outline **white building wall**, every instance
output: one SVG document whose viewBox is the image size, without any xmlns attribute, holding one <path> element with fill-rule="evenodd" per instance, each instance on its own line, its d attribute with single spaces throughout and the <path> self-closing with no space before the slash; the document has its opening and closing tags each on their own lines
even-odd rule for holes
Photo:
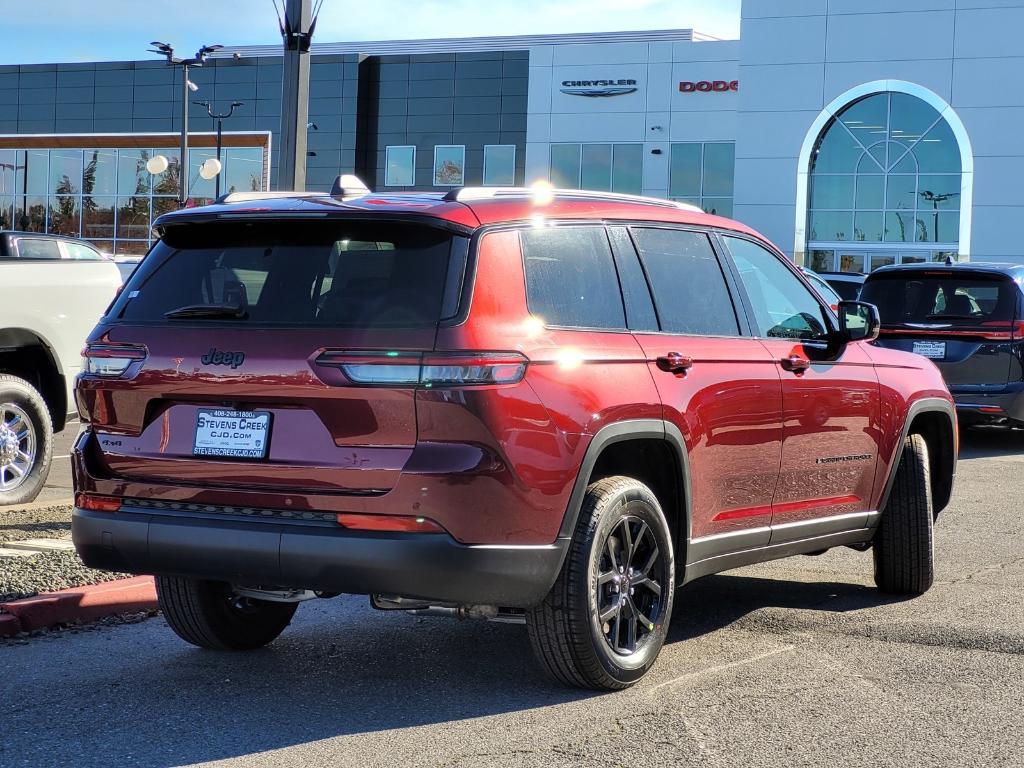
<svg viewBox="0 0 1024 768">
<path fill-rule="evenodd" d="M 1024 0 L 748 0 L 743 4 L 740 48 L 735 215 L 792 253 L 795 244 L 797 158 L 808 129 L 825 105 L 853 86 L 880 79 L 905 80 L 925 87 L 949 103 L 963 121 L 974 151 L 974 197 L 970 243 L 960 243 L 973 260 L 1022 260 L 1024 249 L 1016 240 L 1014 223 L 1024 215 L 1024 142 L 1018 140 L 1024 130 L 1024 50 Z"/>
<path fill-rule="evenodd" d="M 669 145 L 674 141 L 736 140 L 736 93 L 679 93 L 679 81 L 736 80 L 739 45 L 737 41 L 715 42 L 677 42 L 581 44 L 531 47 L 527 132 L 526 183 L 548 178 L 550 145 L 559 142 L 644 143 L 643 194 L 663 197 L 668 195 Z M 563 94 L 560 89 L 564 80 L 603 79 L 636 79 L 637 92 L 608 98 L 590 98 Z"/>
</svg>

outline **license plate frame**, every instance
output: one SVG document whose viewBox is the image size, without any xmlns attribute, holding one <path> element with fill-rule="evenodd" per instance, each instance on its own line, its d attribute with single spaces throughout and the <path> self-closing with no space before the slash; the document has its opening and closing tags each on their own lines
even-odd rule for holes
<svg viewBox="0 0 1024 768">
<path fill-rule="evenodd" d="M 192 456 L 203 458 L 261 461 L 266 459 L 268 454 L 273 417 L 271 411 L 247 411 L 219 408 L 201 408 L 197 410 L 193 441 Z M 225 423 L 212 425 L 203 423 L 204 418 Z M 205 427 L 206 433 L 200 433 Z"/>
<path fill-rule="evenodd" d="M 927 358 L 935 360 L 944 360 L 946 356 L 946 341 L 933 341 L 929 340 L 923 341 L 913 341 L 912 351 Z"/>
</svg>

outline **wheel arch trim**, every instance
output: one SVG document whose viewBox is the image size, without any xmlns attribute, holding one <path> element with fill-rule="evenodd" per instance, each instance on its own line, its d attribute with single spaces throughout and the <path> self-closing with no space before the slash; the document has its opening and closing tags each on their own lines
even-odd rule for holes
<svg viewBox="0 0 1024 768">
<path fill-rule="evenodd" d="M 948 503 L 954 485 L 957 456 L 957 421 L 954 403 L 939 397 L 926 397 L 913 401 L 909 406 L 891 462 L 888 474 L 877 508 L 883 514 L 894 484 L 899 466 L 900 454 L 916 419 L 925 413 L 939 413 L 947 416 L 952 444 L 950 448 L 948 466 L 941 467 L 939 471 L 949 471 L 949 491 L 941 506 L 936 505 L 935 514 L 937 515 Z M 931 469 L 932 475 L 929 480 L 934 490 L 936 483 L 932 480 L 935 470 Z M 942 457 L 930 457 L 929 460 L 937 460 Z"/>
</svg>

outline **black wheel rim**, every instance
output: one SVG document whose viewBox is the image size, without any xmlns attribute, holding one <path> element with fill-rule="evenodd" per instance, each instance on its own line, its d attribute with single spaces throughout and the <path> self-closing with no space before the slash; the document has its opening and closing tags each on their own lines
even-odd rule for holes
<svg viewBox="0 0 1024 768">
<path fill-rule="evenodd" d="M 621 655 L 632 655 L 643 647 L 657 627 L 663 608 L 664 558 L 653 531 L 647 523 L 638 517 L 628 515 L 621 518 L 611 530 L 604 541 L 599 562 L 596 585 L 599 626 L 605 641 L 614 653 Z"/>
</svg>

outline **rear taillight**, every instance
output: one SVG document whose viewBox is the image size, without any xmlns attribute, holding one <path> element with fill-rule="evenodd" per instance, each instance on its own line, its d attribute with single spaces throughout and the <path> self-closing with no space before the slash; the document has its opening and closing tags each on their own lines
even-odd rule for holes
<svg viewBox="0 0 1024 768">
<path fill-rule="evenodd" d="M 131 365 L 146 358 L 147 352 L 145 346 L 137 345 L 97 343 L 99 344 L 88 344 L 82 352 L 83 359 L 82 370 L 85 374 L 104 377 L 118 377 L 124 375 Z"/>
<path fill-rule="evenodd" d="M 986 340 L 1005 340 L 1024 339 L 1024 321 L 1018 320 L 1008 324 L 1004 321 L 987 321 L 980 324 L 986 329 L 982 335 Z M 987 330 L 998 326 L 999 330 Z"/>
<path fill-rule="evenodd" d="M 84 510 L 104 512 L 117 512 L 121 506 L 121 500 L 116 497 L 105 496 L 85 493 L 78 493 L 75 497 L 75 505 L 79 508 Z"/>
<path fill-rule="evenodd" d="M 454 387 L 511 384 L 520 381 L 525 373 L 528 360 L 518 353 L 490 352 L 462 353 L 358 352 L 331 352 L 322 353 L 316 360 L 318 365 L 337 368 L 354 384 L 384 386 Z"/>
<path fill-rule="evenodd" d="M 348 529 L 355 530 L 383 532 L 445 533 L 444 528 L 432 520 L 422 517 L 391 515 L 354 514 L 341 513 L 336 516 L 338 524 Z"/>
</svg>

